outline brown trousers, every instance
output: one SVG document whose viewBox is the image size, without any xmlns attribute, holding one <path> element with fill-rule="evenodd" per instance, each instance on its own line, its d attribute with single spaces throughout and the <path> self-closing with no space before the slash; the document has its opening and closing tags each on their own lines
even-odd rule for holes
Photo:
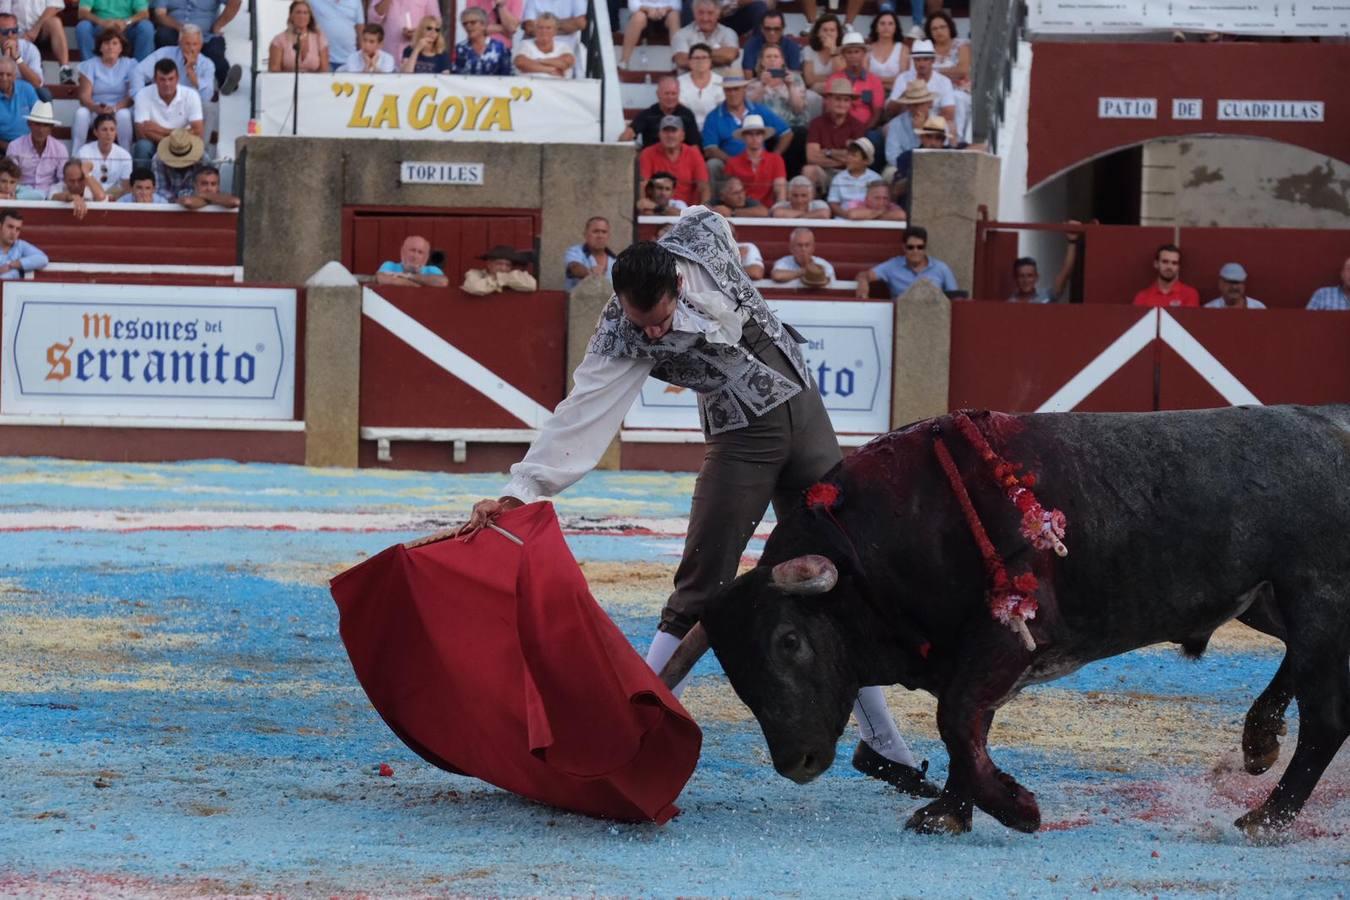
<svg viewBox="0 0 1350 900">
<path fill-rule="evenodd" d="M 751 422 L 745 427 L 706 438 L 708 447 L 695 486 L 684 553 L 674 579 L 675 588 L 662 613 L 660 629 L 680 638 L 697 622 L 705 605 L 719 590 L 734 579 L 744 550 L 771 502 L 780 521 L 800 502 L 803 491 L 814 483 L 841 459 L 840 447 L 817 388 L 808 385 L 792 399 L 758 418 L 747 411 Z M 762 362 L 796 381 L 801 382 L 786 357 L 751 321 L 747 323 L 743 342 Z"/>
</svg>

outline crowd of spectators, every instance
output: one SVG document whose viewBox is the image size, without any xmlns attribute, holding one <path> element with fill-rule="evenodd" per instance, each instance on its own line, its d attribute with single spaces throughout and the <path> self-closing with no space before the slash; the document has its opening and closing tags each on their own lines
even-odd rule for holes
<svg viewBox="0 0 1350 900">
<path fill-rule="evenodd" d="M 1134 306 L 1157 308 L 1198 308 L 1239 309 L 1267 309 L 1266 304 L 1247 293 L 1248 272 L 1240 262 L 1228 262 L 1221 266 L 1217 275 L 1217 296 L 1202 304 L 1199 291 L 1181 280 L 1182 249 L 1171 243 L 1159 246 L 1155 252 L 1152 265 L 1155 272 L 1155 279 L 1136 294 L 1133 301 Z M 1350 257 L 1342 263 L 1338 283 L 1320 288 L 1313 293 L 1305 305 L 1311 310 L 1350 310 Z"/>
</svg>

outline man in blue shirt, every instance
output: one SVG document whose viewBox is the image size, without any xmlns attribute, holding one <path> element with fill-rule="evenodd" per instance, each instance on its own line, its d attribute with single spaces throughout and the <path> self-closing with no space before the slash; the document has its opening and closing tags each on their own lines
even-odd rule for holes
<svg viewBox="0 0 1350 900">
<path fill-rule="evenodd" d="M 583 242 L 567 248 L 564 255 L 565 278 L 564 287 L 569 292 L 583 280 L 593 274 L 609 278 L 613 268 L 615 257 L 608 247 L 611 232 L 609 220 L 601 216 L 594 216 L 586 221 Z"/>
<path fill-rule="evenodd" d="M 1306 308 L 1312 310 L 1350 310 L 1350 257 L 1343 262 L 1340 274 L 1340 283 L 1318 289 L 1311 297 Z"/>
<path fill-rule="evenodd" d="M 155 45 L 159 47 L 178 46 L 183 25 L 195 25 L 200 31 L 204 40 L 199 52 L 212 63 L 214 76 L 221 95 L 229 95 L 237 88 L 242 74 L 239 66 L 230 64 L 225 56 L 226 44 L 221 32 L 240 10 L 241 0 L 225 0 L 222 10 L 220 0 L 155 0 L 153 11 Z M 209 99 L 203 89 L 203 99 Z"/>
<path fill-rule="evenodd" d="M 735 136 L 746 116 L 753 114 L 761 116 L 768 130 L 777 136 L 770 147 L 776 154 L 784 155 L 794 136 L 791 127 L 766 105 L 745 101 L 746 79 L 730 75 L 722 81 L 725 100 L 707 114 L 702 130 L 703 152 L 708 164 L 710 178 L 713 183 L 720 183 L 724 166 L 727 161 L 745 151 L 745 143 Z"/>
<path fill-rule="evenodd" d="M 450 283 L 439 266 L 427 265 L 431 250 L 429 242 L 423 237 L 411 234 L 402 243 L 399 261 L 386 261 L 377 269 L 376 282 L 381 285 L 446 287 Z"/>
<path fill-rule="evenodd" d="M 6 57 L 0 57 L 0 145 L 6 146 L 12 141 L 28 133 L 28 128 L 26 118 L 37 100 L 37 95 L 32 85 L 17 78 L 17 66 L 13 59 Z"/>
<path fill-rule="evenodd" d="M 22 216 L 19 210 L 5 209 L 0 211 L 0 280 L 15 280 L 23 278 L 25 273 L 38 270 L 48 265 L 49 260 L 47 255 L 31 244 L 20 239 L 22 224 Z"/>
<path fill-rule="evenodd" d="M 920 278 L 927 279 L 949 294 L 959 290 L 953 273 L 947 265 L 939 260 L 929 258 L 927 251 L 927 233 L 925 228 L 910 225 L 904 233 L 904 254 L 857 274 L 856 296 L 864 299 L 869 296 L 871 281 L 876 280 L 884 281 L 887 285 L 891 298 L 895 299 L 902 295 Z"/>
</svg>

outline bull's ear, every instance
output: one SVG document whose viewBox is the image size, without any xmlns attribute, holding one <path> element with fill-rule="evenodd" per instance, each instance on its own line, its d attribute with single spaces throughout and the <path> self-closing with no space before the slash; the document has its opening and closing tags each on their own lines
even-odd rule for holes
<svg viewBox="0 0 1350 900">
<path fill-rule="evenodd" d="M 812 554 L 794 558 L 774 566 L 772 570 L 772 583 L 786 593 L 813 595 L 826 593 L 834 588 L 838 580 L 838 572 L 833 562 L 825 556 Z"/>
</svg>

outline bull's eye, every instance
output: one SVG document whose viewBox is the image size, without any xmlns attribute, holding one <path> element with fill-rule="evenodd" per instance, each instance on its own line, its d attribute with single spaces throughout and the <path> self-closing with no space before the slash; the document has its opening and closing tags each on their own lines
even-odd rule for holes
<svg viewBox="0 0 1350 900">
<path fill-rule="evenodd" d="M 791 657 L 795 656 L 800 652 L 802 644 L 801 639 L 795 631 L 790 631 L 781 635 L 778 642 L 780 652 L 787 656 Z"/>
</svg>

